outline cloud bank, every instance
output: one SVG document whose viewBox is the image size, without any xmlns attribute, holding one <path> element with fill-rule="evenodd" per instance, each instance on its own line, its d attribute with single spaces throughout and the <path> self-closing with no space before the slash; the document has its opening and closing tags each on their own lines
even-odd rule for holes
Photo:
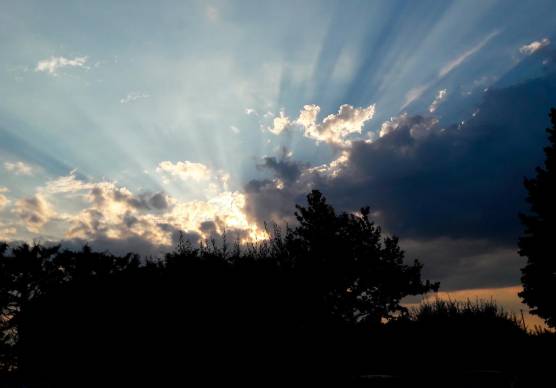
<svg viewBox="0 0 556 388">
<path fill-rule="evenodd" d="M 530 176 L 542 161 L 546 137 L 544 129 L 548 124 L 547 112 L 556 94 L 556 74 L 533 80 L 513 87 L 489 91 L 478 108 L 477 113 L 463 124 L 441 125 L 437 117 L 402 114 L 383 123 L 379 131 L 379 137 L 373 140 L 356 139 L 333 160 L 320 166 L 299 168 L 288 182 L 282 178 L 282 168 L 272 169 L 274 180 L 253 180 L 246 186 L 247 210 L 254 219 L 265 219 L 283 223 L 292 222 L 293 203 L 303 203 L 305 194 L 312 188 L 319 188 L 338 209 L 355 210 L 360 206 L 370 205 L 374 219 L 388 231 L 409 240 L 418 241 L 416 245 L 435 247 L 426 251 L 431 256 L 436 252 L 443 252 L 444 265 L 432 264 L 431 268 L 439 268 L 438 280 L 445 280 L 451 288 L 463 287 L 470 278 L 475 279 L 474 287 L 505 286 L 518 283 L 521 259 L 517 256 L 515 244 L 521 231 L 517 213 L 525 209 L 525 192 L 522 185 L 523 176 Z M 452 253 L 465 245 L 474 249 L 460 259 Z M 274 183 L 279 178 L 286 183 L 281 188 Z M 420 257 L 426 264 L 428 258 Z"/>
</svg>

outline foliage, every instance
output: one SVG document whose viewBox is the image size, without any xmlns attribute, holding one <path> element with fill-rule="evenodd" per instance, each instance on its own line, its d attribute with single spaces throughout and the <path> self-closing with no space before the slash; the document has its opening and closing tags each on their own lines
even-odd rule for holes
<svg viewBox="0 0 556 388">
<path fill-rule="evenodd" d="M 546 157 L 544 166 L 536 168 L 536 177 L 529 179 L 525 179 L 524 184 L 528 192 L 527 200 L 530 205 L 530 213 L 519 215 L 525 231 L 519 241 L 520 255 L 527 257 L 527 264 L 522 270 L 522 277 L 523 291 L 519 294 L 527 305 L 531 308 L 531 312 L 543 318 L 549 326 L 556 328 L 556 266 L 556 247 L 554 243 L 556 227 L 556 109 L 552 109 L 550 115 L 552 122 L 552 128 L 547 128 L 550 144 L 544 149 Z"/>
<path fill-rule="evenodd" d="M 418 322 L 437 322 L 441 324 L 446 324 L 446 322 L 456 320 L 468 324 L 470 322 L 479 323 L 485 328 L 487 322 L 494 322 L 499 329 L 501 322 L 508 327 L 512 327 L 518 330 L 523 329 L 523 325 L 514 314 L 507 312 L 492 300 L 458 301 L 439 299 L 422 303 L 412 310 L 410 314 L 412 320 Z"/>
<path fill-rule="evenodd" d="M 400 302 L 404 296 L 420 294 L 437 289 L 438 285 L 422 281 L 420 275 L 422 265 L 416 261 L 411 265 L 404 264 L 404 255 L 395 237 L 383 237 L 381 229 L 369 220 L 369 208 L 362 208 L 359 214 L 336 213 L 319 191 L 308 194 L 306 207 L 298 205 L 296 215 L 299 225 L 285 230 L 273 226 L 268 240 L 242 246 L 236 241 L 229 243 L 225 234 L 219 243 L 213 239 L 196 246 L 181 237 L 176 249 L 161 260 L 140 261 L 138 255 L 115 256 L 107 252 L 93 252 L 87 245 L 79 252 L 61 250 L 59 246 L 30 245 L 0 246 L 0 306 L 2 310 L 2 347 L 4 368 L 18 366 L 21 373 L 49 379 L 69 372 L 86 373 L 84 360 L 101 357 L 107 371 L 124 358 L 129 361 L 119 366 L 123 369 L 144 362 L 128 351 L 139 343 L 143 349 L 136 354 L 162 354 L 159 363 L 153 362 L 146 367 L 162 371 L 172 364 L 168 351 L 176 346 L 203 356 L 211 346 L 230 358 L 234 358 L 229 349 L 241 348 L 255 354 L 268 354 L 294 346 L 298 351 L 290 356 L 291 360 L 321 346 L 323 334 L 332 340 L 350 327 L 368 328 L 407 312 Z M 251 362 L 261 363 L 263 359 L 250 357 Z"/>
<path fill-rule="evenodd" d="M 323 298 L 326 310 L 348 323 L 357 324 L 378 325 L 383 319 L 390 319 L 407 311 L 399 302 L 406 296 L 421 294 L 438 289 L 438 283 L 423 282 L 420 275 L 422 266 L 417 260 L 411 265 L 404 264 L 404 252 L 399 248 L 397 237 L 383 237 L 381 229 L 369 220 L 370 208 L 362 208 L 358 214 L 343 213 L 338 216 L 319 191 L 314 190 L 307 197 L 308 207 L 297 206 L 296 216 L 300 226 L 290 232 L 289 244 L 294 246 L 289 250 L 295 253 L 297 267 L 316 293 Z"/>
</svg>

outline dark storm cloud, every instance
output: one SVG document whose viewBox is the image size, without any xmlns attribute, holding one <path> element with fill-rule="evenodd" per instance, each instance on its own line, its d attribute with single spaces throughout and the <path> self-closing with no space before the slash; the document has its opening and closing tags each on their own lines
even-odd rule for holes
<svg viewBox="0 0 556 388">
<path fill-rule="evenodd" d="M 290 159 L 284 158 L 279 159 L 275 157 L 264 157 L 262 162 L 256 166 L 261 169 L 266 169 L 271 171 L 275 177 L 282 179 L 285 182 L 292 182 L 296 180 L 301 173 L 303 166 L 299 163 Z"/>
<path fill-rule="evenodd" d="M 305 193 L 301 191 L 298 182 L 291 185 L 287 185 L 281 190 L 277 188 L 273 181 L 266 180 L 251 180 L 245 187 L 246 203 L 244 211 L 261 225 L 268 222 L 283 225 L 294 222 L 293 214 L 295 209 L 293 204 L 302 202 Z"/>
<path fill-rule="evenodd" d="M 519 282 L 519 269 L 523 263 L 516 253 L 516 242 L 521 231 L 517 212 L 527 210 L 522 178 L 532 175 L 536 166 L 544 161 L 543 147 L 547 144 L 545 129 L 549 124 L 547 115 L 550 107 L 556 105 L 556 75 L 551 75 L 511 87 L 488 92 L 480 105 L 478 115 L 464 123 L 442 126 L 436 121 L 420 116 L 400 116 L 394 129 L 374 142 L 354 141 L 347 161 L 336 174 L 328 174 L 318 169 L 304 170 L 296 181 L 280 190 L 268 181 L 249 182 L 247 211 L 258 220 L 292 220 L 293 203 L 304 203 L 304 195 L 312 188 L 320 189 L 337 209 L 354 210 L 370 204 L 375 220 L 389 232 L 411 242 L 408 258 L 418 257 L 427 264 L 430 277 L 445 283 L 449 289 L 511 285 Z"/>
<path fill-rule="evenodd" d="M 515 242 L 520 230 L 517 213 L 524 209 L 525 192 L 522 185 L 523 177 L 532 174 L 536 165 L 540 164 L 544 157 L 542 150 L 547 141 L 544 129 L 548 126 L 547 113 L 556 96 L 556 79 L 552 77 L 489 93 L 479 108 L 479 115 L 462 125 L 442 128 L 419 129 L 420 134 L 413 133 L 414 126 L 410 122 L 373 143 L 354 142 L 348 166 L 337 178 L 329 181 L 322 189 L 344 208 L 367 203 L 381 212 L 384 225 L 390 230 L 405 236 L 430 238 L 436 236 L 487 238 L 509 243 Z M 412 121 L 421 122 L 417 115 Z"/>
<path fill-rule="evenodd" d="M 165 210 L 169 208 L 169 204 L 168 199 L 166 194 L 162 192 L 156 193 L 143 193 L 136 196 L 123 198 L 125 200 L 129 203 L 129 205 L 137 209 L 144 210 Z M 115 194 L 119 193 L 116 190 Z"/>
<path fill-rule="evenodd" d="M 424 278 L 441 282 L 441 291 L 449 291 L 463 289 L 509 287 L 520 283 L 520 269 L 524 264 L 524 259 L 520 257 L 513 246 L 501 246 L 495 242 L 484 239 L 453 239 L 442 237 L 429 240 L 419 240 L 403 239 L 399 241 L 406 254 L 407 259 L 411 260 L 417 258 L 424 264 L 423 273 Z"/>
<path fill-rule="evenodd" d="M 160 192 L 155 193 L 147 192 L 135 195 L 124 189 L 119 187 L 115 187 L 108 189 L 102 186 L 96 186 L 91 189 L 91 196 L 95 205 L 102 205 L 113 199 L 114 201 L 127 203 L 131 207 L 140 210 L 148 211 L 151 210 L 167 210 L 170 206 L 167 194 Z"/>
<path fill-rule="evenodd" d="M 278 202 L 290 203 L 292 199 L 299 198 L 312 187 L 320 189 L 338 208 L 354 209 L 367 204 L 379 214 L 380 222 L 389 230 L 400 235 L 415 238 L 430 238 L 438 236 L 448 236 L 458 238 L 487 238 L 507 243 L 514 243 L 520 231 L 517 213 L 525 208 L 525 192 L 522 186 L 523 177 L 531 175 L 543 159 L 543 148 L 546 143 L 545 129 L 548 125 L 547 113 L 550 106 L 556 103 L 556 77 L 552 76 L 488 93 L 479 108 L 479 115 L 462 125 L 441 128 L 436 121 L 418 116 L 408 116 L 399 121 L 397 128 L 373 142 L 354 141 L 346 164 L 339 173 L 331 177 L 318 173 L 305 173 L 293 184 L 280 191 L 269 183 L 258 181 L 249 183 L 247 192 L 255 207 L 260 206 L 274 213 L 283 207 Z M 254 208 L 255 215 L 269 213 Z"/>
</svg>

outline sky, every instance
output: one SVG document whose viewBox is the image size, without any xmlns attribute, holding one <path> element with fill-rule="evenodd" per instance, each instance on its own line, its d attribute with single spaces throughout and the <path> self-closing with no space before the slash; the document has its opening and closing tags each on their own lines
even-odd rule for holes
<svg viewBox="0 0 556 388">
<path fill-rule="evenodd" d="M 293 223 L 294 203 L 302 203 L 310 189 L 319 189 L 338 210 L 353 211 L 369 204 L 374 219 L 389 233 L 399 235 L 408 258 L 419 258 L 425 265 L 424 276 L 441 282 L 442 291 L 460 296 L 499 296 L 510 309 L 521 309 L 516 294 L 524 259 L 518 256 L 516 245 L 521 230 L 517 213 L 527 210 L 522 182 L 542 162 L 549 108 L 556 105 L 556 4 L 552 1 L 277 1 L 16 1 L 0 1 L 0 241 L 61 241 L 74 248 L 88 242 L 93 248 L 156 255 L 172 246 L 180 229 L 193 241 L 227 231 L 247 242 L 264 238 L 264 222 Z"/>
</svg>

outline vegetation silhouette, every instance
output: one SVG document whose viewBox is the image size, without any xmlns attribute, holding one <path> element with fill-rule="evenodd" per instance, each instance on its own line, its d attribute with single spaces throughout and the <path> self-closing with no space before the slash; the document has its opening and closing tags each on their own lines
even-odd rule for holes
<svg viewBox="0 0 556 388">
<path fill-rule="evenodd" d="M 550 143 L 544 150 L 546 157 L 543 167 L 536 167 L 536 177 L 529 179 L 525 178 L 524 185 L 528 192 L 527 200 L 530 205 L 530 213 L 519 215 L 525 231 L 519 241 L 520 255 L 527 257 L 527 264 L 522 270 L 522 277 L 523 291 L 519 294 L 523 300 L 531 309 L 531 313 L 535 314 L 544 319 L 549 327 L 556 328 L 556 249 L 554 243 L 556 227 L 556 109 L 552 108 L 550 112 L 552 127 L 546 129 Z"/>
<path fill-rule="evenodd" d="M 244 385 L 305 384 L 337 384 L 341 386 L 406 386 L 410 384 L 463 387 L 467 381 L 488 381 L 490 387 L 510 381 L 518 386 L 535 386 L 532 377 L 542 379 L 546 361 L 535 355 L 555 344 L 552 333 L 528 334 L 514 317 L 501 311 L 493 304 L 460 304 L 439 302 L 412 310 L 402 305 L 403 297 L 437 290 L 439 284 L 421 280 L 421 263 L 406 264 L 396 237 L 383 236 L 381 229 L 369 220 L 370 209 L 364 207 L 358 214 L 336 213 L 319 191 L 312 191 L 307 197 L 307 206 L 296 206 L 297 226 L 283 231 L 274 226 L 267 241 L 241 246 L 237 240 L 229 244 L 227 236 L 195 246 L 181 238 L 175 250 L 161 259 L 142 260 L 136 255 L 115 256 L 107 252 L 94 252 L 87 246 L 77 252 L 39 245 L 0 246 L 1 362 L 4 386 L 22 387 L 210 385 L 240 383 Z M 497 373 L 480 376 L 469 372 L 495 369 Z"/>
</svg>

